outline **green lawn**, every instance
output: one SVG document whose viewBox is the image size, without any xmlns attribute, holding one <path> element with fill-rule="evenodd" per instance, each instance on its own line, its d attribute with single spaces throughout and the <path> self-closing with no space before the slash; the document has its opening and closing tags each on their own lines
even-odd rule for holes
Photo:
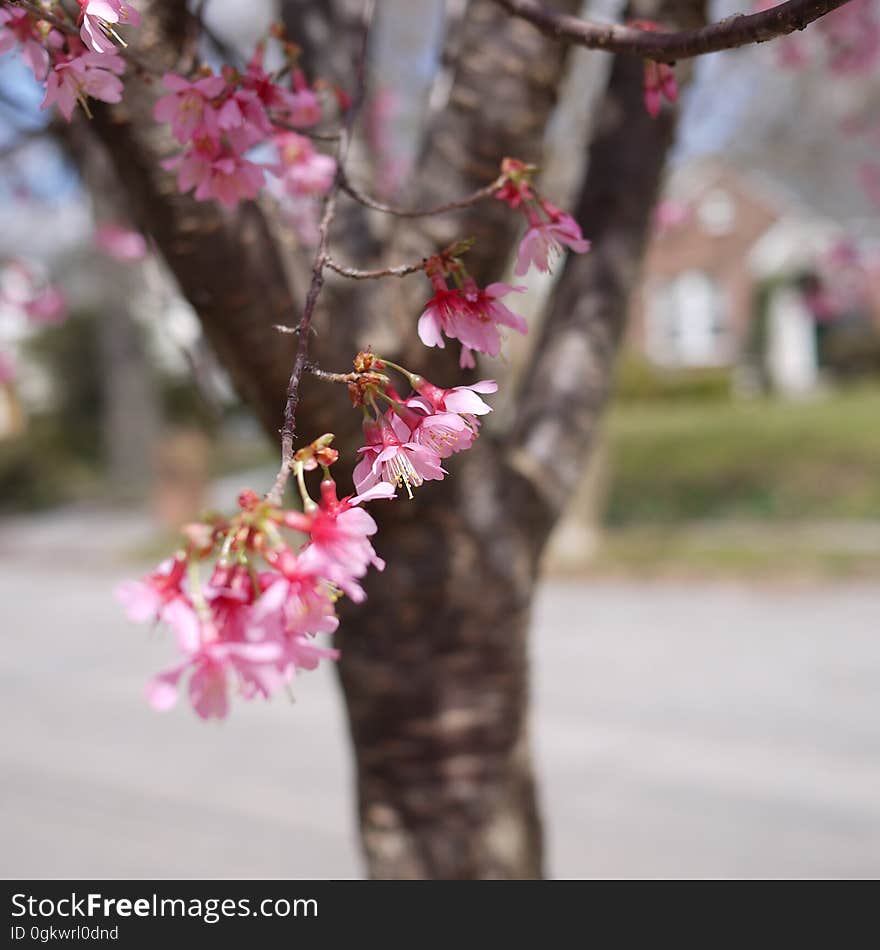
<svg viewBox="0 0 880 950">
<path fill-rule="evenodd" d="M 731 519 L 803 521 L 880 519 L 880 387 L 844 390 L 807 401 L 658 402 L 618 405 L 611 411 L 606 429 L 610 450 L 610 482 L 605 521 L 611 526 L 666 525 L 704 520 Z"/>
</svg>

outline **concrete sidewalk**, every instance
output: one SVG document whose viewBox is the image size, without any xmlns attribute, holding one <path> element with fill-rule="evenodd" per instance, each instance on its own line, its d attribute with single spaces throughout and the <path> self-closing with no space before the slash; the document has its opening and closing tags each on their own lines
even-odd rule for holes
<svg viewBox="0 0 880 950">
<path fill-rule="evenodd" d="M 871 586 L 770 589 L 725 585 L 702 586 L 552 582 L 544 585 L 536 608 L 534 726 L 552 874 L 559 877 L 880 876 L 880 590 Z M 359 877 L 345 722 L 331 670 L 316 672 L 299 680 L 296 703 L 239 704 L 225 724 L 204 724 L 183 705 L 167 715 L 155 714 L 142 701 L 143 682 L 170 659 L 167 644 L 125 621 L 111 595 L 113 584 L 133 570 L 112 565 L 113 552 L 139 542 L 142 525 L 134 516 L 100 527 L 100 515 L 76 513 L 0 525 L 0 601 L 3 605 L 0 703 L 3 822 L 0 871 L 6 877 Z M 81 556 L 56 559 L 70 545 Z"/>
</svg>

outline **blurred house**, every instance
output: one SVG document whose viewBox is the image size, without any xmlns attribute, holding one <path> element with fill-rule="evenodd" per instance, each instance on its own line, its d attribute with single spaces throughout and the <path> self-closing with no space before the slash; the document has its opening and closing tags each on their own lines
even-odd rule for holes
<svg viewBox="0 0 880 950">
<path fill-rule="evenodd" d="M 709 164 L 689 163 L 676 171 L 658 208 L 640 283 L 632 299 L 629 346 L 653 365 L 673 369 L 737 366 L 750 359 L 760 362 L 778 389 L 809 389 L 817 379 L 820 357 L 816 342 L 816 324 L 826 317 L 813 310 L 810 297 L 798 288 L 804 275 L 819 275 L 830 264 L 832 281 L 841 271 L 833 258 L 845 238 L 839 224 L 815 213 L 774 186 L 716 162 Z M 871 305 L 859 305 L 869 319 L 878 320 L 880 302 L 875 271 Z"/>
</svg>

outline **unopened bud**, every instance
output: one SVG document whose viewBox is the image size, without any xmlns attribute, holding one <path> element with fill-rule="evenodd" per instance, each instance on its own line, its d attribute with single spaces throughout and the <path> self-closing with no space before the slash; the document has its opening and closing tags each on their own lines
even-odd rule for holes
<svg viewBox="0 0 880 950">
<path fill-rule="evenodd" d="M 260 497 L 253 489 L 243 489 L 238 496 L 238 504 L 243 511 L 253 511 L 260 503 Z"/>
<path fill-rule="evenodd" d="M 317 462 L 324 467 L 328 467 L 334 464 L 338 461 L 339 455 L 338 451 L 329 446 L 322 446 L 316 451 L 315 456 Z"/>
<path fill-rule="evenodd" d="M 373 367 L 376 360 L 375 356 L 369 349 L 358 353 L 353 362 L 354 370 L 359 373 L 367 372 Z"/>
</svg>

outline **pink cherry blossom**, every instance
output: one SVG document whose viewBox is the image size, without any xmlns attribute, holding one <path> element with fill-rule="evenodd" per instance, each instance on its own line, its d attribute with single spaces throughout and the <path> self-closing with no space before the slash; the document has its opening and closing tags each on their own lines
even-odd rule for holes
<svg viewBox="0 0 880 950">
<path fill-rule="evenodd" d="M 147 253 L 147 241 L 140 232 L 118 225 L 107 223 L 97 227 L 94 237 L 95 245 L 109 256 L 120 262 L 127 263 L 143 260 Z"/>
<path fill-rule="evenodd" d="M 191 669 L 188 692 L 193 708 L 201 718 L 225 718 L 229 708 L 229 690 L 231 685 L 237 685 L 250 698 L 257 694 L 268 696 L 284 683 L 283 677 L 278 671 L 278 663 L 283 651 L 280 643 L 249 643 L 227 642 L 216 639 L 206 639 L 183 661 L 153 678 L 146 688 L 147 699 L 155 709 L 164 711 L 176 704 L 178 684 L 185 673 Z"/>
<path fill-rule="evenodd" d="M 225 97 L 217 104 L 216 123 L 234 151 L 241 153 L 269 139 L 273 132 L 273 126 L 259 97 L 254 91 L 242 88 L 228 88 Z"/>
<path fill-rule="evenodd" d="M 667 64 L 646 60 L 644 76 L 644 100 L 646 109 L 651 116 L 655 118 L 659 115 L 664 97 L 670 103 L 675 103 L 678 93 L 676 79 L 672 67 Z"/>
<path fill-rule="evenodd" d="M 463 288 L 450 290 L 435 280 L 435 295 L 428 303 L 419 320 L 418 329 L 420 338 L 426 346 L 446 347 L 443 336 L 461 341 L 463 365 L 474 365 L 469 352 L 473 350 L 495 356 L 501 352 L 501 336 L 498 326 L 507 326 L 523 334 L 527 332 L 526 321 L 501 302 L 501 298 L 513 292 L 522 292 L 526 288 L 494 283 L 481 290 L 472 280 L 466 280 Z"/>
<path fill-rule="evenodd" d="M 541 273 L 549 273 L 555 258 L 560 257 L 564 252 L 565 246 L 576 253 L 584 253 L 590 250 L 590 242 L 584 239 L 579 225 L 571 216 L 557 208 L 545 199 L 540 204 L 548 219 L 543 221 L 535 212 L 530 211 L 530 226 L 520 243 L 515 271 L 518 277 L 526 274 L 530 265 L 534 265 Z"/>
<path fill-rule="evenodd" d="M 465 284 L 465 292 L 470 304 L 469 310 L 454 314 L 451 323 L 452 336 L 456 337 L 468 349 L 494 356 L 500 353 L 501 337 L 498 326 L 506 326 L 522 334 L 527 334 L 527 325 L 525 320 L 501 302 L 501 298 L 513 293 L 524 292 L 526 288 L 497 282 L 480 289 L 472 281 Z"/>
<path fill-rule="evenodd" d="M 316 95 L 309 87 L 302 72 L 296 68 L 292 73 L 293 90 L 288 90 L 276 83 L 263 67 L 264 49 L 263 45 L 258 45 L 242 78 L 243 87 L 255 94 L 267 112 L 287 124 L 299 127 L 309 127 L 320 121 L 321 111 Z"/>
<path fill-rule="evenodd" d="M 65 118 L 69 121 L 78 102 L 88 111 L 86 100 L 89 97 L 110 103 L 118 103 L 122 100 L 123 84 L 118 77 L 125 71 L 125 65 L 121 58 L 113 52 L 103 54 L 88 52 L 67 61 L 57 62 L 48 76 L 45 97 L 40 108 L 45 109 L 54 103 Z"/>
<path fill-rule="evenodd" d="M 321 108 L 315 93 L 308 85 L 301 70 L 294 70 L 292 75 L 293 89 L 289 99 L 288 118 L 291 124 L 298 127 L 309 127 L 319 123 L 321 116 Z"/>
<path fill-rule="evenodd" d="M 663 98 L 672 103 L 676 101 L 678 91 L 674 72 L 671 65 L 650 60 L 644 60 L 644 101 L 647 112 L 655 118 L 659 115 Z M 628 23 L 631 27 L 649 32 L 661 31 L 661 26 L 657 22 L 649 19 L 637 19 Z M 770 5 L 775 4 L 776 0 L 770 0 Z"/>
<path fill-rule="evenodd" d="M 263 572 L 260 579 L 265 588 L 261 595 L 255 602 L 246 620 L 247 639 L 270 639 L 302 634 L 314 635 L 319 633 L 332 634 L 337 629 L 339 621 L 336 615 L 332 590 L 326 578 L 318 573 L 305 561 L 299 558 L 295 570 L 288 565 L 287 573 Z"/>
<path fill-rule="evenodd" d="M 166 607 L 173 601 L 184 596 L 181 586 L 185 575 L 186 563 L 182 556 L 168 559 L 158 566 L 155 571 L 140 581 L 125 581 L 116 588 L 116 595 L 131 620 L 138 623 L 153 622 L 157 621 Z"/>
<path fill-rule="evenodd" d="M 48 73 L 50 62 L 49 53 L 30 15 L 25 10 L 3 7 L 0 11 L 0 55 L 14 48 L 17 44 L 21 42 L 23 59 L 38 81 L 44 81 Z"/>
<path fill-rule="evenodd" d="M 470 310 L 470 303 L 461 289 L 448 289 L 442 278 L 432 277 L 436 293 L 427 303 L 418 323 L 418 335 L 425 346 L 445 348 L 444 332 L 451 337 L 450 329 L 457 314 L 468 315 Z"/>
<path fill-rule="evenodd" d="M 83 43 L 90 49 L 97 53 L 105 53 L 114 49 L 110 37 L 114 36 L 123 46 L 124 42 L 115 30 L 115 25 L 125 23 L 136 27 L 140 22 L 140 15 L 136 9 L 121 0 L 78 0 L 81 9 L 80 18 L 81 27 L 80 34 Z"/>
<path fill-rule="evenodd" d="M 460 352 L 459 367 L 462 369 L 476 369 L 476 362 L 471 349 L 463 345 Z"/>
<path fill-rule="evenodd" d="M 421 409 L 427 413 L 455 413 L 461 417 L 476 437 L 480 424 L 479 416 L 489 413 L 492 409 L 478 394 L 489 394 L 497 391 L 499 385 L 493 380 L 486 380 L 467 386 L 456 387 L 451 389 L 442 389 L 419 377 L 414 377 L 413 384 L 416 394 L 407 400 L 407 406 Z"/>
<path fill-rule="evenodd" d="M 223 77 L 213 75 L 204 77 L 192 82 L 174 73 L 166 73 L 162 83 L 170 92 L 158 100 L 154 106 L 153 115 L 158 121 L 170 123 L 173 136 L 184 145 L 197 137 L 207 137 L 216 140 L 219 136 L 219 120 L 211 101 L 220 95 L 227 86 Z"/>
<path fill-rule="evenodd" d="M 470 448 L 477 434 L 463 417 L 455 413 L 430 412 L 426 413 L 416 413 L 416 419 L 411 429 L 412 437 L 420 444 L 430 449 L 441 459 Z"/>
<path fill-rule="evenodd" d="M 492 407 L 482 400 L 478 394 L 491 394 L 498 391 L 498 383 L 493 380 L 485 380 L 469 385 L 443 389 L 419 377 L 414 381 L 414 387 L 420 399 L 435 411 L 456 413 L 468 416 L 486 414 L 492 411 Z"/>
<path fill-rule="evenodd" d="M 321 487 L 322 495 L 320 504 L 312 511 L 295 520 L 287 519 L 288 526 L 307 531 L 311 541 L 304 549 L 299 560 L 299 568 L 326 578 L 356 602 L 362 601 L 365 595 L 358 582 L 372 565 L 381 571 L 385 564 L 377 555 L 369 539 L 377 530 L 376 521 L 360 506 L 366 501 L 394 497 L 394 485 L 376 480 L 362 491 L 355 474 L 355 481 L 360 494 L 337 500 L 335 483 L 331 480 L 324 480 Z"/>
<path fill-rule="evenodd" d="M 287 132 L 275 136 L 275 142 L 278 148 L 280 163 L 272 170 L 281 180 L 286 191 L 295 196 L 326 194 L 332 184 L 336 173 L 336 163 L 333 158 L 316 151 L 310 140 L 293 132 Z"/>
<path fill-rule="evenodd" d="M 34 324 L 57 324 L 63 322 L 67 315 L 67 302 L 63 294 L 55 286 L 47 285 L 36 293 L 32 298 L 25 302 L 23 308 L 26 315 Z"/>
<path fill-rule="evenodd" d="M 440 464 L 440 458 L 434 450 L 415 441 L 412 432 L 392 411 L 387 416 L 365 423 L 364 428 L 368 443 L 357 451 L 363 457 L 354 470 L 353 477 L 358 492 L 362 494 L 382 481 L 405 488 L 411 499 L 413 487 L 418 487 L 428 480 L 442 480 L 446 473 Z"/>
<path fill-rule="evenodd" d="M 504 202 L 514 210 L 522 208 L 526 204 L 537 199 L 529 180 L 534 169 L 517 159 L 507 157 L 502 160 L 501 171 L 506 176 L 503 184 L 495 193 L 495 197 Z"/>
<path fill-rule="evenodd" d="M 201 201 L 215 199 L 232 210 L 241 200 L 255 199 L 264 182 L 264 172 L 260 166 L 206 138 L 195 141 L 186 152 L 162 163 L 166 169 L 178 169 L 178 188 L 182 194 L 195 188 L 195 199 Z"/>
<path fill-rule="evenodd" d="M 313 638 L 316 633 L 333 633 L 339 625 L 327 581 L 312 574 L 303 565 L 296 580 L 273 574 L 268 582 L 269 586 L 248 611 L 247 630 L 249 639 L 277 643 L 280 648 L 275 668 L 286 682 L 293 677 L 298 669 L 314 669 L 322 658 L 338 659 L 338 651 L 318 645 Z"/>
</svg>

